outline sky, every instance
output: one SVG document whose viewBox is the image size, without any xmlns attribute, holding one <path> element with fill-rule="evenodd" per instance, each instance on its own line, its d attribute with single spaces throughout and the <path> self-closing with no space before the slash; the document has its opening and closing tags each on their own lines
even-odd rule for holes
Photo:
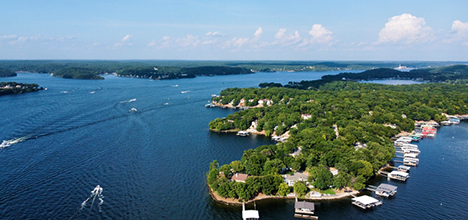
<svg viewBox="0 0 468 220">
<path fill-rule="evenodd" d="M 109 59 L 208 60 L 274 60 L 413 61 L 468 61 L 468 0 L 397 0 L 387 1 L 365 0 L 332 0 L 328 1 L 310 0 L 267 0 L 246 1 L 194 0 L 189 1 L 175 0 L 42 0 L 3 0 L 0 9 L 0 59 Z"/>
</svg>

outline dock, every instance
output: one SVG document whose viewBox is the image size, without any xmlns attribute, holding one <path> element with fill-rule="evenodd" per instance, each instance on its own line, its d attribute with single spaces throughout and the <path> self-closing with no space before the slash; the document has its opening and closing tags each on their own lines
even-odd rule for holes
<svg viewBox="0 0 468 220">
<path fill-rule="evenodd" d="M 259 214 L 258 210 L 245 210 L 245 204 L 243 201 L 243 205 L 242 216 L 243 220 L 259 219 Z"/>
<path fill-rule="evenodd" d="M 295 208 L 295 212 L 294 217 L 299 218 L 314 219 L 318 219 L 318 217 L 317 216 L 313 216 L 315 208 L 315 204 L 313 202 L 301 201 L 299 202 L 296 196 Z"/>
<path fill-rule="evenodd" d="M 380 201 L 372 197 L 365 195 L 364 196 L 356 197 L 357 198 L 352 198 L 352 204 L 358 206 L 359 208 L 366 209 L 373 208 L 376 206 L 382 205 L 382 201 Z"/>
</svg>

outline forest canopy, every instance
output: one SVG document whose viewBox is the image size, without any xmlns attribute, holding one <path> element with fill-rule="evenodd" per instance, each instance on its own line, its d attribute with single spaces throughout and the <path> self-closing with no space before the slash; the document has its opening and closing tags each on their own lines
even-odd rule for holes
<svg viewBox="0 0 468 220">
<path fill-rule="evenodd" d="M 265 88 L 231 88 L 223 90 L 219 96 L 212 99 L 214 103 L 226 104 L 230 103 L 235 106 L 249 105 L 257 107 L 233 113 L 222 119 L 217 118 L 208 124 L 213 131 L 254 129 L 264 132 L 266 136 L 282 135 L 286 132 L 290 135 L 286 142 L 273 145 L 268 145 L 245 151 L 235 170 L 250 175 L 246 184 L 252 195 L 264 192 L 261 185 L 252 187 L 249 178 L 260 179 L 270 175 L 276 176 L 284 168 L 289 168 L 295 171 L 307 171 L 309 175 L 309 182 L 319 189 L 325 189 L 331 186 L 336 188 L 351 187 L 358 190 L 364 188 L 364 182 L 374 175 L 379 169 L 394 157 L 395 149 L 389 138 L 402 131 L 412 131 L 414 127 L 414 120 L 447 120 L 441 113 L 456 114 L 468 114 L 468 87 L 464 85 L 456 85 L 437 83 L 402 85 L 389 85 L 343 81 L 335 81 L 318 86 L 318 90 L 305 90 L 273 87 Z M 215 176 L 222 167 L 224 178 L 234 172 L 231 164 L 224 165 L 216 171 L 209 170 L 208 182 L 214 190 L 226 181 L 222 176 Z M 329 167 L 336 167 L 340 173 L 335 176 L 330 176 Z M 279 190 L 279 184 L 274 185 L 274 189 Z M 299 150 L 300 154 L 292 155 Z"/>
</svg>

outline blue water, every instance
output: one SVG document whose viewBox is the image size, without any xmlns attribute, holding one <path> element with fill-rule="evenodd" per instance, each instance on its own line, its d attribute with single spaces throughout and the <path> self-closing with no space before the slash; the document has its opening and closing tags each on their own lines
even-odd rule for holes
<svg viewBox="0 0 468 220">
<path fill-rule="evenodd" d="M 110 75 L 99 81 L 61 79 L 42 74 L 21 73 L 16 77 L 1 80 L 40 84 L 48 90 L 18 95 L 0 96 L 0 140 L 25 139 L 21 142 L 0 150 L 0 219 L 222 219 L 241 219 L 241 207 L 224 205 L 214 202 L 209 195 L 205 180 L 205 174 L 211 161 L 217 159 L 222 164 L 240 159 L 244 150 L 271 143 L 270 139 L 259 136 L 239 137 L 233 134 L 219 134 L 208 131 L 208 121 L 233 113 L 234 110 L 204 107 L 213 94 L 218 94 L 222 89 L 230 87 L 251 87 L 263 82 L 282 82 L 318 79 L 329 72 L 279 73 L 258 73 L 250 75 L 203 77 L 192 79 L 153 81 L 145 79 L 121 78 Z M 462 219 L 468 216 L 466 199 L 468 171 L 468 123 L 440 128 L 435 139 L 424 139 L 418 144 L 422 152 L 420 156 L 420 166 L 410 171 L 411 178 L 405 183 L 389 181 L 399 187 L 396 197 L 392 199 L 384 199 L 384 205 L 370 211 L 363 211 L 351 205 L 349 198 L 338 201 L 317 203 L 317 215 L 322 219 Z M 272 200 L 256 202 L 262 219 L 293 219 L 293 200 Z M 90 191 L 99 184 L 103 189 L 104 200 L 100 213 L 96 203 L 90 210 L 90 204 L 80 211 L 80 204 L 90 196 Z M 377 178 L 376 183 L 388 180 Z M 128 112 L 132 108 L 136 108 L 137 112 Z"/>
</svg>

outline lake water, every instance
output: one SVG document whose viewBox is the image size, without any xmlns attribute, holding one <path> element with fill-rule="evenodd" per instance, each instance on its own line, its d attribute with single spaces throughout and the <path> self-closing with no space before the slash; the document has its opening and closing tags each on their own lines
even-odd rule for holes
<svg viewBox="0 0 468 220">
<path fill-rule="evenodd" d="M 40 84 L 48 90 L 25 94 L 0 96 L 0 140 L 17 140 L 21 142 L 0 150 L 0 219 L 241 219 L 241 207 L 224 205 L 214 202 L 209 195 L 205 180 L 205 174 L 211 161 L 215 159 L 223 164 L 240 159 L 244 150 L 272 143 L 268 138 L 259 136 L 239 137 L 234 134 L 219 134 L 208 131 L 208 121 L 233 113 L 234 110 L 204 107 L 213 94 L 218 94 L 223 89 L 231 87 L 253 87 L 262 82 L 279 82 L 284 84 L 290 81 L 319 79 L 323 74 L 335 74 L 339 72 L 288 73 L 281 72 L 246 75 L 204 77 L 177 80 L 151 81 L 146 79 L 122 78 L 109 75 L 102 81 L 72 80 L 50 77 L 50 75 L 21 73 L 16 77 L 1 80 Z M 435 138 L 422 140 L 418 145 L 421 151 L 420 166 L 411 170 L 411 178 L 405 183 L 389 181 L 399 187 L 395 198 L 383 200 L 383 205 L 370 211 L 363 211 L 351 205 L 349 197 L 338 201 L 316 202 L 316 214 L 322 219 L 462 219 L 468 216 L 466 199 L 468 171 L 468 123 L 441 128 Z M 270 200 L 255 203 L 262 219 L 293 219 L 293 200 Z M 99 207 L 90 200 L 82 210 L 78 209 L 98 184 L 103 188 L 104 203 Z M 376 178 L 374 183 L 387 182 L 384 178 Z"/>
</svg>

